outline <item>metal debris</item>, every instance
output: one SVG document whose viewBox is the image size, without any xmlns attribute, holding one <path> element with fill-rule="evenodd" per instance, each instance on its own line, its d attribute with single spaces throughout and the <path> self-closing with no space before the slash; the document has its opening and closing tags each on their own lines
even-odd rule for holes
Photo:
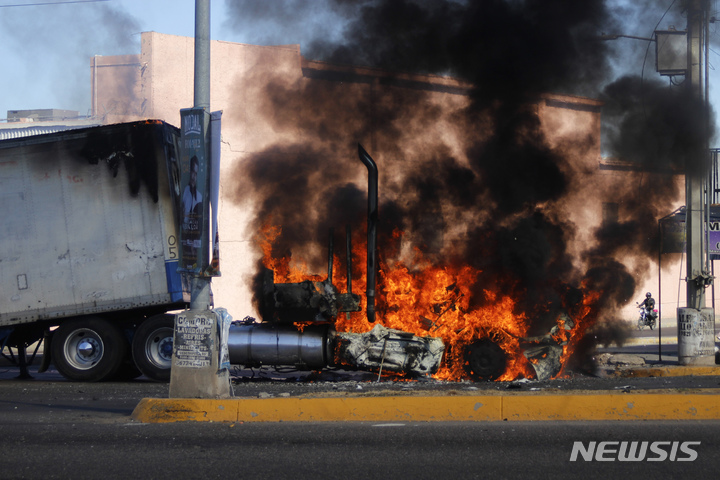
<svg viewBox="0 0 720 480">
<path fill-rule="evenodd" d="M 523 354 L 529 361 L 536 373 L 537 380 L 543 381 L 553 378 L 559 374 L 562 368 L 561 358 L 563 353 L 563 345 L 567 345 L 566 335 L 574 328 L 574 323 L 570 316 L 565 313 L 561 313 L 558 318 L 555 326 L 553 326 L 548 334 L 540 336 L 523 338 L 525 350 Z"/>
<path fill-rule="evenodd" d="M 536 373 L 537 379 L 541 381 L 548 380 L 559 374 L 562 367 L 560 360 L 563 352 L 562 346 L 558 345 L 543 345 L 529 348 L 523 352 L 525 357 L 527 357 Z"/>
<path fill-rule="evenodd" d="M 437 372 L 444 350 L 444 344 L 440 338 L 430 337 L 418 337 L 410 333 L 387 328 L 378 324 L 370 331 L 362 334 L 352 333 L 338 333 L 338 356 L 344 362 L 359 368 L 380 371 L 384 370 L 413 375 L 423 375 Z"/>
</svg>

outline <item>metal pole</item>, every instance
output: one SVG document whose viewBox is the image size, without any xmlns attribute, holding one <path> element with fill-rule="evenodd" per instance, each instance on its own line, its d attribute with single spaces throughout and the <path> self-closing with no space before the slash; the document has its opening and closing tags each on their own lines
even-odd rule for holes
<svg viewBox="0 0 720 480">
<path fill-rule="evenodd" d="M 707 186 L 705 178 L 709 173 L 703 163 L 708 160 L 707 143 L 702 144 L 700 153 L 691 149 L 691 154 L 701 158 L 687 158 L 685 174 L 686 184 L 686 226 L 688 261 L 687 266 L 687 308 L 678 308 L 678 360 L 681 365 L 700 364 L 714 364 L 714 311 L 710 308 L 705 308 L 705 289 L 713 281 L 709 273 L 709 259 L 703 257 L 707 246 L 704 235 L 703 200 L 703 191 Z M 688 60 L 686 76 L 691 102 L 701 105 L 699 115 L 701 115 L 701 134 L 707 136 L 707 130 L 704 125 L 706 118 L 706 113 L 703 84 L 702 56 L 704 24 L 707 20 L 706 14 L 708 7 L 708 0 L 689 0 L 687 12 L 687 56 Z"/>
<path fill-rule="evenodd" d="M 194 90 L 194 107 L 209 110 L 210 106 L 210 0 L 195 0 L 195 25 Z M 195 310 L 207 310 L 213 307 L 210 283 L 212 277 L 206 277 L 201 274 L 193 277 L 191 284 L 191 298 L 190 309 Z M 210 158 L 209 152 L 206 151 L 206 160 Z M 207 231 L 202 233 L 207 236 Z"/>
<path fill-rule="evenodd" d="M 658 347 L 659 361 L 662 362 L 662 337 L 661 333 L 662 327 L 662 315 L 663 311 L 662 306 L 662 285 L 661 281 L 663 244 L 663 234 L 661 221 L 658 222 L 660 244 L 658 258 Z"/>
<path fill-rule="evenodd" d="M 368 239 L 367 254 L 367 288 L 366 292 L 367 300 L 367 317 L 369 322 L 375 322 L 376 318 L 375 304 L 377 264 L 377 232 L 378 210 L 378 171 L 377 166 L 373 160 L 359 143 L 358 148 L 359 157 L 366 167 L 368 171 L 368 230 L 367 235 Z"/>
<path fill-rule="evenodd" d="M 334 230 L 331 228 L 329 231 L 328 257 L 328 272 L 327 279 L 329 284 L 332 284 L 333 278 L 333 271 L 334 249 Z"/>
<path fill-rule="evenodd" d="M 210 0 L 196 0 L 195 7 L 195 46 L 194 51 L 195 55 L 194 66 L 194 107 L 210 109 Z"/>
<path fill-rule="evenodd" d="M 702 169 L 694 169 L 689 166 L 695 159 L 688 159 L 686 167 L 686 196 L 687 262 L 687 307 L 692 309 L 699 310 L 705 306 L 704 287 L 701 278 L 703 271 L 703 214 L 702 190 L 704 182 Z M 702 96 L 701 83 L 700 38 L 702 30 L 702 12 L 700 6 L 701 0 L 691 0 L 691 7 L 688 11 L 688 42 L 687 46 L 688 62 L 687 81 L 693 95 Z"/>
<path fill-rule="evenodd" d="M 176 317 L 174 335 L 173 358 L 170 381 L 169 396 L 183 398 L 231 398 L 232 392 L 228 367 L 222 364 L 221 352 L 227 350 L 228 334 L 226 320 L 219 310 L 212 311 L 211 274 L 205 264 L 210 251 L 203 251 L 198 256 L 201 269 L 191 279 L 191 295 L 190 310 L 184 312 Z M 204 139 L 202 151 L 205 164 L 205 188 L 212 183 L 207 174 L 211 164 L 210 127 L 206 122 L 212 123 L 210 110 L 210 0 L 196 0 L 195 7 L 194 110 L 200 111 L 203 124 Z M 188 365 L 178 360 L 179 344 L 205 350 L 210 355 L 197 364 Z M 211 201 L 208 189 L 204 192 L 201 228 L 201 247 L 208 250 L 214 239 L 209 240 L 209 214 L 207 206 Z M 207 332 L 201 335 L 186 332 L 184 328 L 179 328 L 181 316 L 184 324 Z M 202 345 L 192 344 L 186 342 L 197 342 Z M 210 324 L 209 332 L 205 327 Z M 197 337 L 204 337 L 201 341 Z M 204 350 L 190 350 L 195 352 Z M 187 357 L 196 357 L 192 354 Z"/>
<path fill-rule="evenodd" d="M 98 81 L 97 76 L 98 72 L 97 67 L 97 54 L 93 58 L 93 86 L 92 90 L 93 94 L 92 103 L 92 117 L 93 119 L 97 117 L 98 103 L 98 98 L 97 100 L 98 93 L 97 89 L 98 85 Z"/>
<path fill-rule="evenodd" d="M 346 226 L 346 245 L 347 279 L 347 293 L 352 295 L 352 255 L 351 232 L 351 227 L 348 223 Z"/>
</svg>

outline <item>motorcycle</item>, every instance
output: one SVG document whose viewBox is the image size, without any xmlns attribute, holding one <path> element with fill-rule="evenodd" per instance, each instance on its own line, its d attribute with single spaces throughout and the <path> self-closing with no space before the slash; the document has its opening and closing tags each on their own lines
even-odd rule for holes
<svg viewBox="0 0 720 480">
<path fill-rule="evenodd" d="M 636 304 L 640 310 L 640 315 L 638 321 L 638 330 L 642 330 L 647 325 L 652 331 L 656 324 L 658 313 L 656 309 L 649 310 L 642 306 L 636 303 Z"/>
</svg>

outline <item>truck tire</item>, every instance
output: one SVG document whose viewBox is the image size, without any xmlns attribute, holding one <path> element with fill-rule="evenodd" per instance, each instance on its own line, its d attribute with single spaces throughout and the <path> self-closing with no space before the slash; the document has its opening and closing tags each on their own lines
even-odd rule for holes
<svg viewBox="0 0 720 480">
<path fill-rule="evenodd" d="M 466 347 L 465 354 L 465 369 L 474 381 L 490 381 L 495 380 L 503 374 L 506 368 L 507 356 L 500 346 L 489 338 L 485 338 L 477 341 Z"/>
<path fill-rule="evenodd" d="M 138 369 L 146 376 L 154 381 L 166 382 L 170 380 L 172 358 L 175 315 L 169 314 L 159 314 L 146 319 L 137 329 L 132 340 L 132 355 Z"/>
<path fill-rule="evenodd" d="M 72 320 L 63 323 L 54 333 L 51 346 L 52 360 L 59 373 L 70 380 L 79 381 L 97 382 L 112 378 L 120 369 L 127 350 L 126 341 L 121 331 L 117 326 L 101 318 L 92 317 Z"/>
</svg>

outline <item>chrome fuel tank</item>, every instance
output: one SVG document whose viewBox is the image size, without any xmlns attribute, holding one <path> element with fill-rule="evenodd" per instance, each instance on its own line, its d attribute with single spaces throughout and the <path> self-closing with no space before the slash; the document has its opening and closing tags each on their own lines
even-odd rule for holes
<svg viewBox="0 0 720 480">
<path fill-rule="evenodd" d="M 333 363 L 333 348 L 335 332 L 329 325 L 308 325 L 301 331 L 293 325 L 278 325 L 266 323 L 250 323 L 231 326 L 228 339 L 228 350 L 231 364 L 248 365 L 303 366 L 311 369 L 318 368 L 323 368 Z"/>
</svg>

